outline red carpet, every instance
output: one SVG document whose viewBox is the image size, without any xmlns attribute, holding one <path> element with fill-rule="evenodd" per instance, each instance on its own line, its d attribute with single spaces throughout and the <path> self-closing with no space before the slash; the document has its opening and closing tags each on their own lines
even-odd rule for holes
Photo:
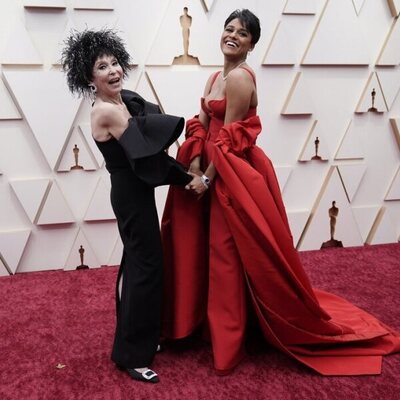
<svg viewBox="0 0 400 400">
<path fill-rule="evenodd" d="M 157 357 L 153 366 L 160 375 L 161 383 L 152 385 L 132 381 L 127 375 L 115 369 L 109 358 L 114 326 L 114 285 L 117 269 L 112 266 L 100 269 L 66 272 L 62 271 L 30 273 L 0 278 L 0 332 L 1 336 L 0 357 L 0 400 L 44 400 L 84 399 L 88 400 L 151 399 L 217 399 L 269 399 L 276 400 L 313 399 L 317 400 L 328 399 L 392 400 L 400 398 L 400 354 L 384 358 L 382 375 L 354 377 L 321 377 L 263 343 L 253 342 L 249 347 L 249 355 L 229 377 L 214 376 L 210 350 L 208 345 L 197 339 L 171 345 Z M 359 248 L 335 249 L 300 253 L 314 286 L 340 295 L 373 314 L 395 329 L 400 330 L 400 243 Z M 61 369 L 55 368 L 59 363 L 66 366 Z"/>
</svg>

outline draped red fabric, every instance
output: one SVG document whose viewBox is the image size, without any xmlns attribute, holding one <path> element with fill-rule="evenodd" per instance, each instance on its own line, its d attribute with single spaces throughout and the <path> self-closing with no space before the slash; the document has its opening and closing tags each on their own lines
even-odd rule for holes
<svg viewBox="0 0 400 400">
<path fill-rule="evenodd" d="M 251 299 L 264 335 L 269 342 L 285 353 L 324 375 L 344 375 L 379 374 L 381 369 L 381 356 L 400 350 L 400 336 L 369 314 L 337 296 L 313 288 L 303 268 L 293 242 L 277 179 L 271 162 L 261 149 L 254 144 L 261 129 L 259 117 L 255 116 L 245 120 L 223 126 L 215 143 L 206 145 L 212 146 L 212 156 L 219 178 L 215 182 L 215 190 L 239 253 Z M 191 194 L 179 187 L 170 187 L 162 224 L 162 233 L 165 255 L 165 302 L 164 335 L 170 338 L 182 338 L 193 332 L 206 319 L 208 250 L 207 205 L 205 201 L 195 200 Z M 178 161 L 187 161 L 196 156 L 204 141 L 203 137 L 196 138 L 192 133 L 191 139 L 200 142 L 197 147 L 190 143 L 181 147 L 178 154 Z"/>
</svg>

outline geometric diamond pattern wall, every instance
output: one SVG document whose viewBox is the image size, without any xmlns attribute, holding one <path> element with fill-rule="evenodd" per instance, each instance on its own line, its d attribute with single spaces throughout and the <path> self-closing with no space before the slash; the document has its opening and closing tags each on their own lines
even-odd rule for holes
<svg viewBox="0 0 400 400">
<path fill-rule="evenodd" d="M 0 275 L 51 269 L 73 269 L 82 263 L 91 267 L 119 264 L 122 246 L 109 201 L 109 178 L 102 159 L 91 138 L 89 121 L 90 103 L 70 96 L 59 63 L 62 42 L 72 27 L 78 29 L 108 27 L 116 28 L 124 39 L 133 59 L 133 68 L 124 87 L 137 91 L 149 101 L 157 102 L 164 112 L 189 118 L 198 113 L 205 83 L 209 75 L 220 68 L 223 58 L 218 47 L 224 21 L 233 9 L 247 7 L 260 18 L 262 30 L 260 41 L 248 57 L 248 62 L 256 72 L 259 102 L 258 111 L 264 128 L 257 142 L 272 160 L 276 168 L 295 243 L 299 250 L 318 249 L 330 238 L 332 210 L 336 210 L 334 238 L 346 246 L 394 242 L 400 239 L 400 4 L 398 0 L 230 0 L 148 0 L 140 5 L 130 0 L 26 0 L 15 2 L 3 2 L 0 6 L 0 234 Z M 173 61 L 183 54 L 182 26 L 179 21 L 185 6 L 191 19 L 188 53 L 197 59 L 197 64 L 175 65 Z M 156 192 L 158 212 L 162 214 L 167 188 L 158 188 Z M 176 155 L 176 146 L 172 146 L 169 154 Z"/>
</svg>

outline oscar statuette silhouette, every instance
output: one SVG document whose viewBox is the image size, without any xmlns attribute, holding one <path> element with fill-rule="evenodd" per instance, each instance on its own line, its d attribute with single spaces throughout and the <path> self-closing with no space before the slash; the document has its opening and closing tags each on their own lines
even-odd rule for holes
<svg viewBox="0 0 400 400">
<path fill-rule="evenodd" d="M 372 105 L 368 110 L 370 112 L 378 112 L 377 108 L 375 106 L 375 100 L 376 92 L 374 87 L 371 93 L 371 97 Z"/>
<path fill-rule="evenodd" d="M 318 154 L 319 145 L 320 141 L 318 137 L 317 136 L 314 142 L 315 148 L 315 155 L 310 159 L 313 160 L 322 160 L 322 159 Z"/>
<path fill-rule="evenodd" d="M 73 150 L 74 157 L 75 161 L 75 165 L 70 168 L 70 170 L 74 170 L 83 169 L 83 167 L 78 164 L 79 153 L 79 149 L 77 145 L 75 143 Z"/>
<path fill-rule="evenodd" d="M 335 230 L 337 219 L 339 213 L 339 209 L 336 205 L 336 201 L 332 201 L 332 206 L 329 210 L 330 226 L 330 240 L 329 240 L 325 242 L 321 245 L 321 249 L 325 248 L 334 247 L 343 247 L 343 245 L 341 241 L 334 239 Z"/>
<path fill-rule="evenodd" d="M 198 58 L 193 56 L 189 54 L 189 45 L 190 29 L 192 22 L 192 17 L 188 13 L 188 8 L 184 6 L 183 10 L 184 14 L 180 16 L 180 24 L 182 28 L 183 49 L 184 51 L 182 55 L 175 57 L 172 64 L 175 65 L 199 65 L 200 63 Z"/>
<path fill-rule="evenodd" d="M 78 270 L 85 269 L 87 269 L 89 268 L 87 264 L 86 266 L 84 263 L 84 254 L 85 250 L 81 244 L 80 247 L 78 251 L 80 256 L 80 260 L 81 264 L 75 268 Z"/>
</svg>

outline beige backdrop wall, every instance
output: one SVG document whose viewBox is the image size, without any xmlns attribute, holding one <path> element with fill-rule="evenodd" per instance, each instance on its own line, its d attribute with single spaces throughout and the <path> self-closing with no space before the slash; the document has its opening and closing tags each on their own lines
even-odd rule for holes
<svg viewBox="0 0 400 400">
<path fill-rule="evenodd" d="M 198 112 L 204 84 L 209 75 L 220 68 L 223 59 L 219 49 L 219 40 L 225 18 L 233 9 L 247 7 L 258 15 L 262 25 L 262 37 L 247 60 L 256 72 L 263 131 L 258 142 L 275 164 L 296 245 L 299 250 L 319 249 L 330 237 L 329 210 L 334 200 L 339 210 L 334 235 L 345 246 L 398 242 L 400 234 L 400 95 L 400 0 L 46 0 L 13 0 L 0 4 L 0 274 L 52 269 L 73 269 L 80 264 L 79 247 L 84 247 L 84 263 L 92 267 L 119 264 L 122 248 L 109 200 L 109 178 L 102 159 L 91 138 L 89 123 L 90 103 L 69 95 L 59 64 L 61 43 L 71 29 L 115 27 L 124 38 L 135 63 L 125 87 L 137 91 L 150 101 L 158 102 L 165 112 L 190 117 Z M 173 58 L 183 54 L 182 28 L 179 21 L 185 6 L 191 18 L 189 53 L 199 61 L 200 65 L 173 65 Z M 158 188 L 157 193 L 158 208 L 161 216 L 167 188 Z M 74 155 L 74 145 L 79 149 L 77 161 Z M 83 169 L 70 169 L 78 163 Z M 368 111 L 373 105 L 376 111 Z"/>
</svg>

